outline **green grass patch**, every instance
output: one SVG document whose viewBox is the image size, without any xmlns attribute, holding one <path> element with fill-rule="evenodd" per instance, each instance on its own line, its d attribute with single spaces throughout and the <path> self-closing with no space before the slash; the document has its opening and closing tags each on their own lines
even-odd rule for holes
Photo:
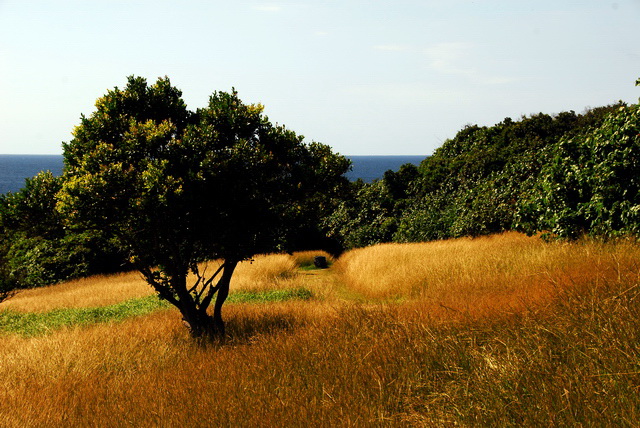
<svg viewBox="0 0 640 428">
<path fill-rule="evenodd" d="M 76 325 L 83 326 L 97 323 L 118 322 L 131 317 L 145 315 L 161 308 L 167 308 L 171 304 L 160 300 L 155 295 L 141 298 L 131 299 L 114 305 L 90 308 L 75 308 L 59 309 L 42 313 L 25 313 L 8 310 L 0 311 L 0 332 L 19 334 L 25 336 L 34 336 L 46 334 L 63 327 Z"/>
<path fill-rule="evenodd" d="M 159 299 L 154 295 L 141 298 L 131 299 L 114 305 L 90 308 L 75 308 L 59 309 L 42 313 L 25 313 L 8 310 L 0 311 L 0 332 L 19 334 L 26 337 L 31 337 L 46 334 L 61 328 L 71 326 L 84 326 L 98 323 L 117 322 L 132 317 L 146 315 L 159 309 L 172 307 L 169 303 Z M 312 292 L 304 288 L 273 290 L 258 292 L 237 292 L 229 295 L 227 302 L 232 303 L 258 303 L 279 302 L 293 299 L 308 300 L 313 297 Z"/>
<path fill-rule="evenodd" d="M 298 288 L 274 290 L 270 290 L 257 292 L 237 292 L 229 295 L 227 302 L 234 303 L 261 303 L 280 302 L 288 300 L 309 300 L 313 298 L 313 293 L 309 290 L 303 287 Z"/>
</svg>

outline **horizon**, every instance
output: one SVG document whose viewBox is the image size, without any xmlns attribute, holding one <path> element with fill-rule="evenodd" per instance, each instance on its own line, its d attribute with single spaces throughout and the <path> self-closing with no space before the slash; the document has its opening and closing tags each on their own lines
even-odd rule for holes
<svg viewBox="0 0 640 428">
<path fill-rule="evenodd" d="M 405 155 L 401 154 L 385 154 L 363 155 L 357 154 L 359 155 L 339 154 L 348 158 L 351 157 L 423 157 L 427 157 L 432 155 L 413 154 L 409 154 Z M 0 156 L 63 156 L 63 153 L 0 153 Z"/>
<path fill-rule="evenodd" d="M 34 177 L 38 172 L 48 170 L 57 176 L 63 172 L 64 167 L 62 154 L 0 154 L 0 191 L 0 195 L 9 192 L 16 192 L 24 187 L 25 179 Z M 409 163 L 416 165 L 420 164 L 429 155 L 344 155 L 352 162 L 351 169 L 344 175 L 351 180 L 361 179 L 366 182 L 370 182 L 375 179 L 380 179 L 387 170 L 398 170 L 400 166 Z"/>
</svg>

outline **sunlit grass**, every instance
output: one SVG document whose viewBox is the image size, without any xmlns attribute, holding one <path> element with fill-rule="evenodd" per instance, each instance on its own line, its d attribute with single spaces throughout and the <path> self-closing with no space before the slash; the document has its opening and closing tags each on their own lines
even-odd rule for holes
<svg viewBox="0 0 640 428">
<path fill-rule="evenodd" d="M 150 296 L 155 294 L 151 287 L 144 281 L 138 272 L 129 272 L 112 275 L 103 275 L 75 280 L 53 286 L 23 290 L 12 298 L 0 304 L 0 310 L 7 309 L 25 312 L 43 312 L 63 308 L 76 308 L 105 306 L 115 304 L 125 300 Z"/>
<path fill-rule="evenodd" d="M 640 326 L 640 295 L 637 245 L 631 242 L 551 244 L 512 233 L 488 238 L 396 247 L 387 245 L 346 253 L 331 269 L 287 274 L 285 280 L 313 292 L 314 298 L 256 304 L 250 301 L 231 303 L 225 308 L 229 336 L 225 346 L 193 343 L 175 310 L 163 310 L 113 323 L 70 326 L 40 337 L 0 334 L 0 426 L 15 427 L 46 426 L 620 426 L 635 426 L 640 418 Z M 258 289 L 235 289 L 237 295 L 268 292 L 267 280 Z M 274 293 L 296 288 L 282 288 L 282 277 L 273 273 Z M 380 283 L 390 284 L 391 290 L 381 289 Z"/>
<path fill-rule="evenodd" d="M 296 279 L 298 275 L 297 266 L 293 257 L 286 254 L 271 254 L 269 255 L 258 255 L 249 260 L 239 263 L 233 275 L 230 287 L 231 291 L 250 290 L 260 290 L 278 288 L 288 288 L 296 284 Z M 217 260 L 206 264 L 208 271 L 215 271 L 220 264 Z"/>
<path fill-rule="evenodd" d="M 592 241 L 584 241 L 577 243 L 549 242 L 515 233 L 506 233 L 500 235 L 416 244 L 384 244 L 351 251 L 342 256 L 334 266 L 339 280 L 347 291 L 367 299 L 400 299 L 434 307 L 449 313 L 481 314 L 487 310 L 488 314 L 498 311 L 519 310 L 538 301 L 545 300 L 567 288 L 593 281 L 626 281 L 632 283 L 639 280 L 640 247 L 631 241 L 605 244 Z"/>
</svg>

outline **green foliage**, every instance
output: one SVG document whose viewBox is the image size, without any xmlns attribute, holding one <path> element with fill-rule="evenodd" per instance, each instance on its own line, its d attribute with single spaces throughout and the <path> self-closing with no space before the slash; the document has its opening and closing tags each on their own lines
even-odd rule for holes
<svg viewBox="0 0 640 428">
<path fill-rule="evenodd" d="M 25 236 L 16 237 L 15 243 L 11 247 L 7 253 L 9 278 L 20 288 L 25 288 L 50 284 L 63 280 L 82 276 L 88 274 L 88 258 L 92 256 L 85 245 L 80 239 L 83 235 L 75 234 L 53 240 L 37 237 L 30 238 Z"/>
<path fill-rule="evenodd" d="M 357 182 L 352 185 L 351 194 L 341 201 L 339 205 L 329 217 L 325 219 L 325 224 L 333 236 L 340 240 L 343 247 L 350 248 L 365 246 L 390 241 L 396 229 L 394 213 L 395 207 L 395 201 L 384 181 L 379 181 L 372 184 L 365 184 L 361 182 Z"/>
<path fill-rule="evenodd" d="M 529 231 L 546 230 L 560 237 L 575 238 L 586 233 L 598 236 L 613 236 L 621 234 L 639 235 L 640 229 L 640 106 L 634 105 L 620 107 L 599 126 L 587 134 L 561 140 L 552 152 L 553 157 L 542 169 L 538 180 L 529 198 L 523 200 L 524 211 L 531 217 L 537 217 L 537 222 L 533 220 Z"/>
<path fill-rule="evenodd" d="M 369 184 L 360 183 L 355 185 L 350 198 L 342 202 L 328 221 L 331 230 L 348 247 L 360 247 L 382 242 L 412 242 L 489 234 L 509 230 L 517 230 L 532 233 L 548 229 L 561 236 L 574 237 L 584 232 L 600 235 L 616 230 L 622 233 L 636 233 L 637 213 L 635 198 L 638 173 L 636 167 L 634 139 L 637 131 L 630 117 L 620 117 L 631 108 L 619 103 L 614 105 L 591 109 L 579 115 L 572 111 L 559 113 L 553 116 L 541 113 L 515 121 L 509 118 L 492 127 L 467 126 L 422 162 L 417 169 L 405 168 L 396 173 L 388 171 L 382 180 Z M 591 148 L 582 141 L 590 141 L 598 147 Z"/>
<path fill-rule="evenodd" d="M 26 181 L 25 187 L 21 191 L 0 196 L 0 232 L 2 239 L 0 246 L 0 277 L 6 288 L 23 288 L 46 285 L 69 279 L 96 273 L 108 272 L 122 267 L 122 261 L 101 232 L 91 232 L 84 230 L 72 230 L 66 227 L 62 217 L 55 209 L 57 192 L 61 189 L 62 180 L 45 171 Z"/>
<path fill-rule="evenodd" d="M 359 180 L 351 184 L 349 192 L 343 195 L 340 202 L 324 222 L 331 235 L 339 241 L 343 247 L 350 248 L 361 247 L 378 243 L 391 241 L 398 228 L 398 216 L 408 207 L 419 173 L 417 167 L 411 164 L 405 164 L 396 172 L 390 170 L 385 172 L 383 179 L 367 184 Z"/>
<path fill-rule="evenodd" d="M 451 236 L 449 232 L 455 220 L 455 206 L 451 204 L 451 194 L 445 189 L 440 189 L 429 193 L 409 207 L 406 211 L 402 212 L 397 231 L 394 236 L 394 240 L 398 242 L 419 242 L 445 239 Z"/>
<path fill-rule="evenodd" d="M 84 118 L 74 134 L 74 140 L 65 146 L 66 177 L 58 208 L 75 223 L 97 228 L 108 227 L 125 247 L 144 264 L 174 265 L 181 270 L 197 259 L 219 258 L 240 260 L 277 247 L 306 214 L 304 205 L 324 201 L 321 189 L 331 192 L 348 165 L 346 160 L 333 154 L 328 147 L 317 143 L 305 145 L 301 137 L 281 126 L 272 126 L 262 114 L 262 106 L 242 104 L 236 93 L 213 93 L 208 107 L 193 113 L 187 112 L 178 90 L 170 89 L 168 78 L 148 87 L 141 78 L 131 78 L 125 91 L 116 89 L 97 101 L 98 111 L 89 118 Z M 146 110 L 150 102 L 157 108 Z"/>
<path fill-rule="evenodd" d="M 512 163 L 525 153 L 538 150 L 555 141 L 561 136 L 576 129 L 581 118 L 573 112 L 564 112 L 552 117 L 542 113 L 516 121 L 509 118 L 492 127 L 467 126 L 452 139 L 447 141 L 420 165 L 421 176 L 419 194 L 423 195 L 443 187 L 448 183 L 455 188 L 462 186 L 472 187 L 479 181 L 493 174 L 502 172 L 506 166 Z"/>
<path fill-rule="evenodd" d="M 24 188 L 18 192 L 0 195 L 0 212 L 3 230 L 7 232 L 12 231 L 19 231 L 24 232 L 31 236 L 39 236 L 45 238 L 54 238 L 59 237 L 65 233 L 60 227 L 61 216 L 55 211 L 55 194 L 59 191 L 61 184 L 60 178 L 55 176 L 49 171 L 44 171 L 32 178 L 26 179 Z"/>
</svg>

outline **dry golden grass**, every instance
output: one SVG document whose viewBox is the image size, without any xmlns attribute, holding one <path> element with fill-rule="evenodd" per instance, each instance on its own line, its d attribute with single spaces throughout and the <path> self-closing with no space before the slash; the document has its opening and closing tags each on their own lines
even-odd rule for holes
<svg viewBox="0 0 640 428">
<path fill-rule="evenodd" d="M 128 299 L 142 297 L 154 294 L 152 288 L 144 281 L 138 272 L 129 272 L 120 274 L 95 276 L 71 281 L 65 283 L 51 286 L 20 291 L 16 296 L 0 304 L 0 310 L 7 309 L 24 312 L 45 312 L 53 309 L 66 308 L 94 307 L 111 305 Z"/>
<path fill-rule="evenodd" d="M 634 243 L 545 244 L 533 238 L 507 234 L 489 238 L 418 245 L 430 258 L 414 265 L 414 247 L 381 246 L 345 254 L 335 278 L 333 270 L 294 275 L 304 285 L 319 283 L 348 290 L 328 296 L 345 296 L 350 289 L 369 297 L 365 304 L 333 299 L 266 304 L 232 304 L 225 309 L 230 339 L 224 347 L 192 343 L 173 308 L 117 324 L 65 329 L 49 335 L 31 338 L 0 334 L 0 427 L 69 426 L 454 426 L 635 426 L 640 418 L 640 383 L 638 249 Z M 458 292 L 459 309 L 495 299 L 512 303 L 515 290 L 537 288 L 548 290 L 531 304 L 480 311 L 473 317 L 461 317 L 436 303 Z M 376 253 L 375 265 L 386 264 L 386 268 L 371 268 L 370 276 L 349 277 L 349 259 L 369 269 L 359 257 L 367 251 Z M 434 264 L 428 282 L 413 275 L 420 265 Z M 378 299 L 405 294 L 405 301 L 392 303 Z M 381 292 L 378 281 L 387 281 L 393 292 Z M 444 283 L 448 271 L 453 292 Z M 398 263 L 408 264 L 400 274 Z M 441 287 L 432 293 L 430 283 Z M 334 285 L 337 276 L 344 284 Z"/>
<path fill-rule="evenodd" d="M 238 264 L 230 285 L 231 290 L 254 291 L 275 288 L 284 288 L 291 287 L 296 281 L 298 275 L 296 262 L 292 256 L 285 254 L 272 254 L 268 255 L 257 255 L 250 261 L 244 261 Z"/>
<path fill-rule="evenodd" d="M 327 253 L 322 251 L 306 251 L 290 254 L 277 254 L 257 255 L 251 260 L 239 263 L 234 273 L 230 287 L 231 292 L 240 291 L 262 291 L 276 289 L 304 287 L 310 289 L 319 295 L 328 296 L 334 280 L 326 275 L 327 271 L 300 271 L 299 267 L 313 265 L 313 258 L 318 255 L 326 256 L 328 260 L 333 261 L 332 257 Z M 209 272 L 213 272 L 221 265 L 217 260 L 202 265 L 201 271 L 205 266 Z"/>
<path fill-rule="evenodd" d="M 577 243 L 545 242 L 538 238 L 515 233 L 505 233 L 500 235 L 416 244 L 383 244 L 351 251 L 342 256 L 334 266 L 339 280 L 348 291 L 369 299 L 399 298 L 430 306 L 430 310 L 451 315 L 456 312 L 471 315 L 491 314 L 497 311 L 517 310 L 545 299 L 568 287 L 590 281 L 638 281 L 640 254 L 640 246 L 630 242 L 622 242 L 606 244 L 588 241 Z"/>
<path fill-rule="evenodd" d="M 53 309 L 107 306 L 129 299 L 151 295 L 155 293 L 138 272 L 129 272 L 120 274 L 95 276 L 71 281 L 61 284 L 21 291 L 11 299 L 0 303 L 0 310 L 7 309 L 24 312 L 45 312 Z M 299 260 L 294 256 L 284 254 L 256 255 L 253 261 L 245 261 L 238 265 L 231 284 L 231 291 L 256 291 L 268 289 L 294 287 L 299 285 L 301 276 L 297 269 Z M 207 269 L 208 274 L 214 273 L 220 262 L 213 261 L 201 265 L 201 270 Z M 189 281 L 195 281 L 195 276 L 190 276 Z M 309 254 L 320 254 L 317 252 L 309 252 Z"/>
</svg>

